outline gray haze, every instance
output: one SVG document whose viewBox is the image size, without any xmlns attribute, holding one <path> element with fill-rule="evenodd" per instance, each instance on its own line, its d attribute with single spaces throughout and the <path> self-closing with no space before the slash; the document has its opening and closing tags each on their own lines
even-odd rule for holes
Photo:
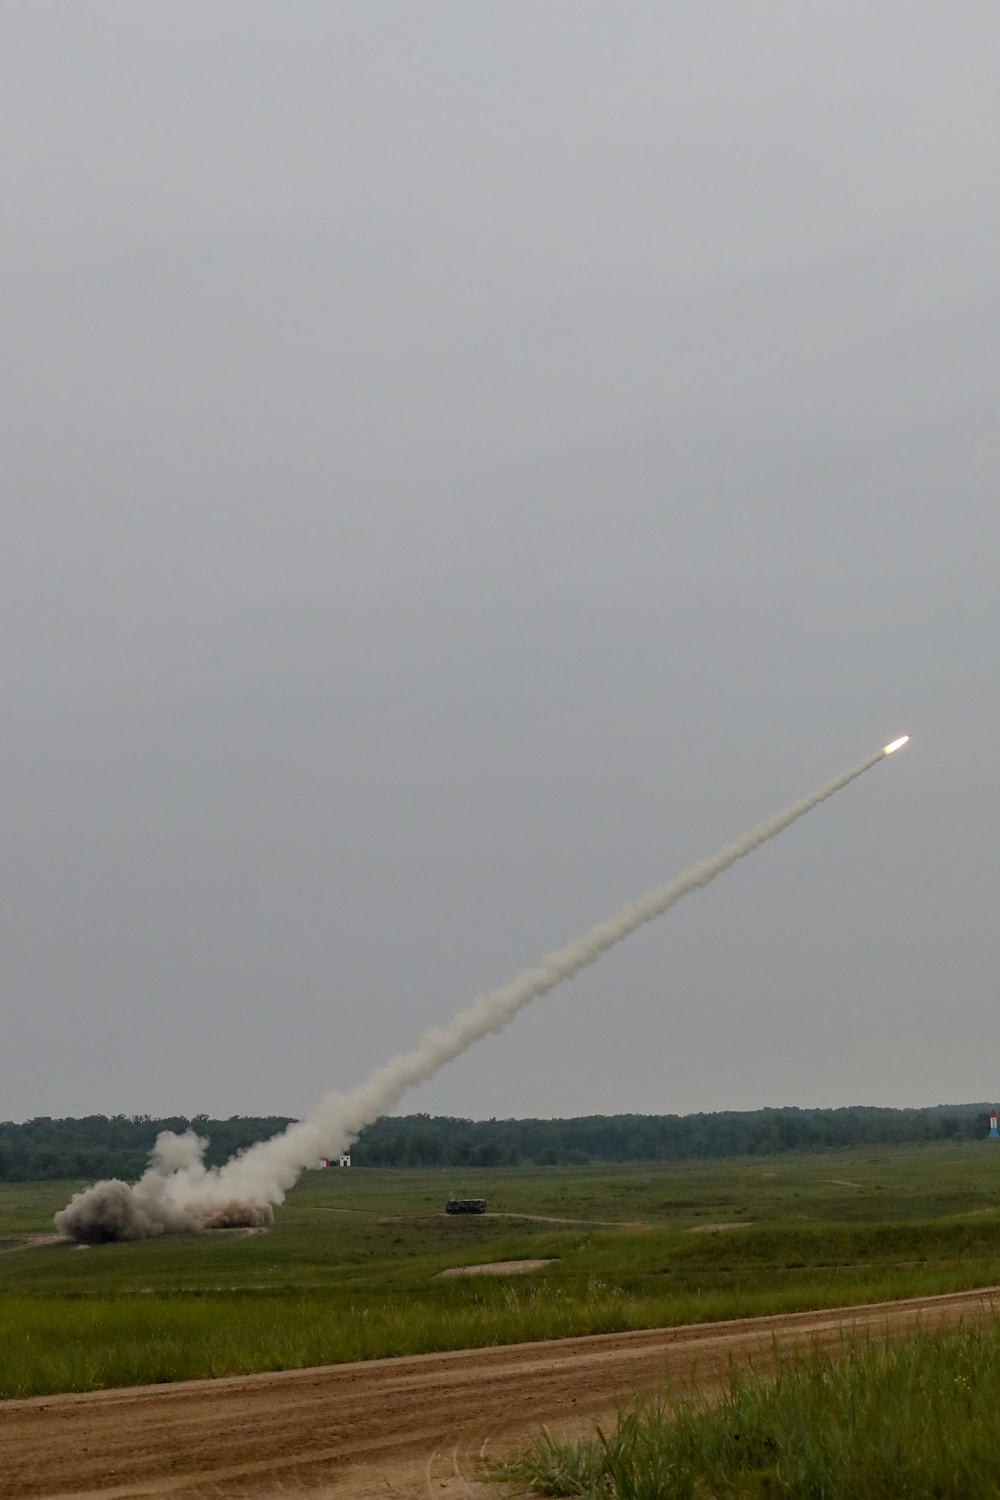
<svg viewBox="0 0 1000 1500">
<path fill-rule="evenodd" d="M 907 729 L 908 751 L 444 1070 L 399 1106 L 484 1116 L 992 1098 L 1000 1090 L 992 1044 L 1000 941 L 998 443 L 1000 25 L 991 4 L 561 4 L 49 3 L 25 0 L 0 10 L 0 588 L 1 1118 L 100 1111 L 304 1113 L 575 934 Z"/>
</svg>

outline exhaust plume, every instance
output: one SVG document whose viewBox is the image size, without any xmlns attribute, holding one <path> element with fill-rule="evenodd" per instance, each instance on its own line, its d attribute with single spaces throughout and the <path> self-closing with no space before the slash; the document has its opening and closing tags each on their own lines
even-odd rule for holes
<svg viewBox="0 0 1000 1500">
<path fill-rule="evenodd" d="M 151 1154 L 149 1167 L 133 1186 L 117 1179 L 103 1181 L 75 1195 L 68 1206 L 54 1215 L 56 1228 L 63 1237 L 84 1243 L 145 1239 L 165 1234 L 234 1227 L 263 1228 L 273 1223 L 273 1211 L 267 1198 L 240 1201 L 215 1189 L 217 1176 L 203 1165 L 203 1153 L 209 1142 L 190 1130 L 180 1135 L 168 1131 L 160 1133 Z"/>
<path fill-rule="evenodd" d="M 702 887 L 877 764 L 909 738 L 903 737 L 865 760 L 668 883 L 655 888 L 502 987 L 477 999 L 447 1026 L 428 1032 L 415 1048 L 392 1059 L 349 1093 L 329 1093 L 308 1117 L 233 1158 L 220 1168 L 207 1168 L 202 1160 L 205 1143 L 190 1130 L 181 1136 L 166 1131 L 159 1136 L 146 1173 L 133 1187 L 112 1179 L 80 1192 L 55 1218 L 56 1228 L 64 1237 L 86 1241 L 145 1238 L 165 1233 L 261 1222 L 252 1216 L 262 1212 L 270 1223 L 271 1204 L 279 1204 L 302 1171 L 345 1150 L 364 1127 L 392 1108 L 408 1089 L 431 1078 L 443 1066 L 487 1034 L 502 1031 L 525 1005 L 572 977 L 641 926 L 663 914 L 685 896 Z"/>
</svg>

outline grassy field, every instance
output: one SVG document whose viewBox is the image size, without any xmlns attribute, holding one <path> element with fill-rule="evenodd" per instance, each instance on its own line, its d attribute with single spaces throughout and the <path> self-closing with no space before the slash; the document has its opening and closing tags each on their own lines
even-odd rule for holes
<svg viewBox="0 0 1000 1500">
<path fill-rule="evenodd" d="M 309 1173 L 277 1213 L 274 1230 L 264 1235 L 231 1231 L 85 1249 L 27 1241 L 52 1232 L 52 1214 L 79 1184 L 0 1185 L 0 1394 L 5 1397 L 176 1379 L 694 1321 L 961 1289 L 1000 1281 L 1000 1149 L 977 1143 L 707 1163 L 454 1171 L 358 1170 Z M 438 1272 L 454 1266 L 526 1258 L 551 1258 L 550 1266 L 524 1277 L 438 1279 Z M 441 1211 L 448 1196 L 485 1196 L 491 1213 L 483 1218 L 447 1218 Z"/>
<path fill-rule="evenodd" d="M 700 1496 L 749 1500 L 767 1496 L 789 1500 L 896 1500 L 954 1500 L 1000 1495 L 996 1456 L 995 1390 L 1000 1368 L 1000 1328 L 981 1331 L 919 1335 L 901 1343 L 849 1340 L 835 1356 L 815 1350 L 779 1362 L 776 1374 L 734 1373 L 726 1396 L 708 1403 L 682 1399 L 670 1405 L 642 1402 L 620 1415 L 615 1430 L 584 1442 L 563 1441 L 543 1431 L 525 1451 L 494 1470 L 495 1477 L 526 1485 L 537 1494 L 613 1500 L 694 1500 Z"/>
</svg>

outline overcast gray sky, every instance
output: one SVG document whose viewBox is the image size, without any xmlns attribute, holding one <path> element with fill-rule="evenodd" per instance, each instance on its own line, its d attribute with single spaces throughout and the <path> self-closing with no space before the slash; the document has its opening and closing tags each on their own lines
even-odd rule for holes
<svg viewBox="0 0 1000 1500">
<path fill-rule="evenodd" d="M 906 730 L 914 745 L 445 1070 L 400 1107 L 480 1116 L 954 1101 L 998 1097 L 1000 635 L 998 457 L 1000 14 L 993 0 L 825 5 L 734 0 L 357 3 L 239 0 L 5 0 L 0 6 L 0 694 L 1 1118 L 98 1112 L 304 1112 L 545 952 Z"/>
</svg>

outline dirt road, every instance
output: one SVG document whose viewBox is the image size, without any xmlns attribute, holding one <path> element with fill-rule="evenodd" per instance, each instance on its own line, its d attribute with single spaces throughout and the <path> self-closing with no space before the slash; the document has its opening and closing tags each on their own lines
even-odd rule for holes
<svg viewBox="0 0 1000 1500">
<path fill-rule="evenodd" d="M 830 1311 L 394 1359 L 264 1375 L 0 1403 L 0 1494 L 7 1500 L 55 1496 L 96 1497 L 171 1496 L 172 1500 L 298 1494 L 351 1498 L 486 1494 L 474 1480 L 476 1458 L 482 1452 L 498 1453 L 544 1423 L 560 1431 L 580 1432 L 637 1392 L 688 1383 L 695 1368 L 700 1384 L 716 1383 L 732 1363 L 767 1362 L 774 1345 L 786 1350 L 813 1340 L 834 1344 L 845 1328 L 862 1326 L 896 1334 L 914 1328 L 980 1324 L 1000 1314 L 1000 1288 Z"/>
</svg>

